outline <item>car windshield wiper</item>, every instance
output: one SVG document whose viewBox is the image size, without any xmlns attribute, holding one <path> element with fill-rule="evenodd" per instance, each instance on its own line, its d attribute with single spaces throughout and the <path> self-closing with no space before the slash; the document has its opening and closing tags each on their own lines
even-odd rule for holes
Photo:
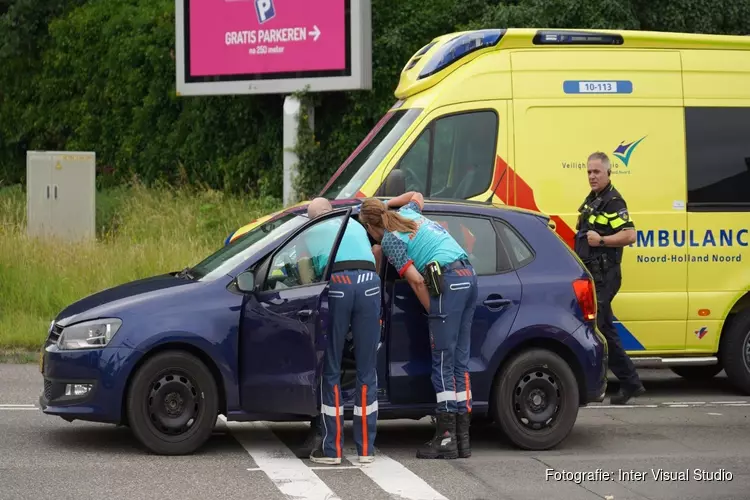
<svg viewBox="0 0 750 500">
<path fill-rule="evenodd" d="M 181 278 L 186 278 L 192 280 L 196 279 L 195 278 L 191 273 L 191 267 L 187 267 L 183 269 L 183 270 L 176 274 L 176 277 Z"/>
</svg>

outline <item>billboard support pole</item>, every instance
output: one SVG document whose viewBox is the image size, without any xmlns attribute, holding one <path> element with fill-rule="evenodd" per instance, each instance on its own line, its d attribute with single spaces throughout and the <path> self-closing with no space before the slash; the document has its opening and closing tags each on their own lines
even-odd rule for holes
<svg viewBox="0 0 750 500">
<path fill-rule="evenodd" d="M 298 158 L 295 152 L 299 133 L 299 115 L 302 110 L 303 104 L 296 95 L 287 95 L 284 100 L 283 109 L 283 203 L 285 207 L 289 206 L 298 202 L 297 195 L 295 188 L 295 181 L 298 171 Z M 309 119 L 309 126 L 314 129 L 314 109 L 311 104 L 306 104 L 306 112 Z"/>
</svg>

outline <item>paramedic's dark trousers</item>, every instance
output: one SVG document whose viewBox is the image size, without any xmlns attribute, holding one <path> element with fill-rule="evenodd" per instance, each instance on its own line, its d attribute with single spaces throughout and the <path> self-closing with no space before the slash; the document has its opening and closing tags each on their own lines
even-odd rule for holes
<svg viewBox="0 0 750 500">
<path fill-rule="evenodd" d="M 342 458 L 344 409 L 340 385 L 340 371 L 346 335 L 351 325 L 357 373 L 353 427 L 354 440 L 359 456 L 373 456 L 377 416 L 377 375 L 376 368 L 377 348 L 380 338 L 381 282 L 377 273 L 369 271 L 349 270 L 334 273 L 330 278 L 329 303 L 331 320 L 321 383 L 323 425 L 321 431 L 324 439 L 323 450 L 326 456 Z"/>
<path fill-rule="evenodd" d="M 614 317 L 611 303 L 621 286 L 621 267 L 617 265 L 610 268 L 604 273 L 591 273 L 594 276 L 597 296 L 597 326 L 605 337 L 608 343 L 609 369 L 617 376 L 624 390 L 638 388 L 641 384 L 638 374 L 631 360 L 624 350 L 621 340 L 614 324 Z"/>
<path fill-rule="evenodd" d="M 430 298 L 430 312 L 428 319 L 432 352 L 432 381 L 436 396 L 437 404 L 436 409 L 438 413 L 470 413 L 472 401 L 469 368 L 471 330 L 477 297 L 477 280 L 474 270 L 470 265 L 460 267 L 443 272 L 444 288 L 442 295 Z"/>
</svg>

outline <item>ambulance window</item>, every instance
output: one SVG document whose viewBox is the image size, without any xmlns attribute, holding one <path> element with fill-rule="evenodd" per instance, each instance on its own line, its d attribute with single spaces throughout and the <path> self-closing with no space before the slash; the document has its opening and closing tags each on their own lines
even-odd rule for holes
<svg viewBox="0 0 750 500">
<path fill-rule="evenodd" d="M 687 154 L 688 210 L 698 210 L 747 211 L 750 207 L 750 108 L 746 107 L 688 107 L 685 111 Z"/>
<path fill-rule="evenodd" d="M 429 158 L 431 138 L 431 128 L 426 128 L 410 148 L 399 163 L 398 169 L 403 170 L 405 177 L 406 191 L 417 191 L 421 193 L 426 193 L 426 184 L 428 173 Z"/>
<path fill-rule="evenodd" d="M 485 192 L 489 188 L 494 168 L 498 128 L 498 118 L 495 112 L 490 110 L 483 110 L 446 116 L 437 120 L 434 125 L 435 135 L 429 184 L 429 196 L 435 198 L 467 199 Z"/>
<path fill-rule="evenodd" d="M 432 198 L 467 199 L 483 193 L 489 188 L 494 169 L 498 128 L 498 116 L 493 110 L 477 111 L 443 116 L 431 122 L 404 155 L 397 168 L 404 171 L 407 191 L 416 190 Z"/>
</svg>

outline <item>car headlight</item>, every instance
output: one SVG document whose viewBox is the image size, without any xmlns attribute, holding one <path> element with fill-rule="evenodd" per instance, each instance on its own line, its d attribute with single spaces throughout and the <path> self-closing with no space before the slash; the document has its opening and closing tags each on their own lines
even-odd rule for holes
<svg viewBox="0 0 750 500">
<path fill-rule="evenodd" d="M 68 350 L 94 348 L 100 348 L 107 345 L 122 325 L 122 320 L 115 318 L 107 318 L 88 321 L 72 325 L 64 328 L 58 340 L 58 348 L 64 350 Z"/>
</svg>

